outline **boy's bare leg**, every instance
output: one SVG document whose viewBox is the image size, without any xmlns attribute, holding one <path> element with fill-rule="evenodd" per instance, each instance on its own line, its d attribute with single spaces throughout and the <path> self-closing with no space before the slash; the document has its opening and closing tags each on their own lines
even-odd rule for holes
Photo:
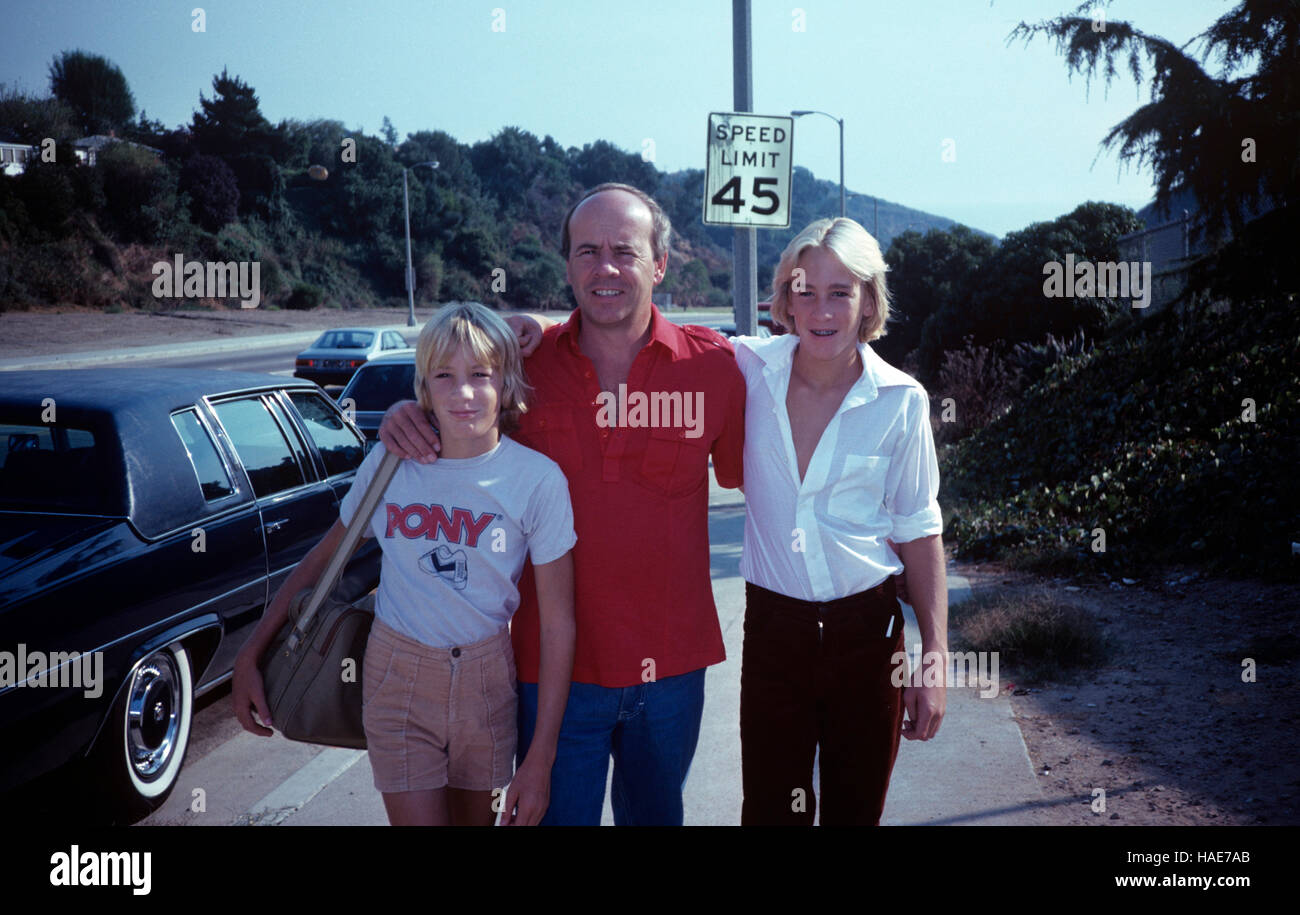
<svg viewBox="0 0 1300 915">
<path fill-rule="evenodd" d="M 394 826 L 445 826 L 450 824 L 448 801 L 448 788 L 417 791 L 382 793 L 390 824 Z"/>
<path fill-rule="evenodd" d="M 447 788 L 451 824 L 457 826 L 493 826 L 499 812 L 493 809 L 494 795 L 492 791 L 472 791 L 460 789 Z M 498 796 L 504 799 L 504 788 Z"/>
</svg>

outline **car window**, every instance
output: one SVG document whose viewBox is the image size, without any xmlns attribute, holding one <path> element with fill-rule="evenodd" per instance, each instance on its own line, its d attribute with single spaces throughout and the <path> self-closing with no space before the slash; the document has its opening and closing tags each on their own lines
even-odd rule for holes
<svg viewBox="0 0 1300 915">
<path fill-rule="evenodd" d="M 312 348 L 331 349 L 350 349 L 354 348 L 361 349 L 369 348 L 374 340 L 374 334 L 368 332 L 346 331 L 331 331 L 324 334 Z"/>
<path fill-rule="evenodd" d="M 305 482 L 298 465 L 277 424 L 259 398 L 230 401 L 215 404 L 214 408 L 235 450 L 247 471 L 255 493 L 259 498 L 301 485 Z"/>
<path fill-rule="evenodd" d="M 290 392 L 290 397 L 302 418 L 309 434 L 315 442 L 325 463 L 327 475 L 332 476 L 352 470 L 359 466 L 365 456 L 364 442 L 341 418 L 336 410 L 326 402 L 320 394 L 304 391 Z"/>
<path fill-rule="evenodd" d="M 288 440 L 300 467 L 308 478 L 315 478 L 316 474 L 314 469 L 309 470 L 312 466 L 307 446 L 291 419 L 286 416 L 286 408 L 276 398 L 270 398 L 270 405 L 273 412 L 280 424 L 282 431 Z"/>
<path fill-rule="evenodd" d="M 414 363 L 373 363 L 360 369 L 351 383 L 346 395 L 354 401 L 353 409 L 357 411 L 385 411 L 394 403 L 400 400 L 414 398 Z"/>
<path fill-rule="evenodd" d="M 228 472 L 207 429 L 203 426 L 195 411 L 191 409 L 171 415 L 172 422 L 186 449 L 193 469 L 205 500 L 214 501 L 233 494 L 235 490 Z"/>
<path fill-rule="evenodd" d="M 98 514 L 113 513 L 112 504 L 121 484 L 109 478 L 109 458 L 96 435 L 90 430 L 63 426 L 55 423 L 30 425 L 0 421 L 0 502 L 38 507 L 42 511 Z"/>
<path fill-rule="evenodd" d="M 390 331 L 385 334 L 388 341 L 387 348 L 394 349 L 403 349 L 407 347 L 405 340 L 399 333 Z"/>
</svg>

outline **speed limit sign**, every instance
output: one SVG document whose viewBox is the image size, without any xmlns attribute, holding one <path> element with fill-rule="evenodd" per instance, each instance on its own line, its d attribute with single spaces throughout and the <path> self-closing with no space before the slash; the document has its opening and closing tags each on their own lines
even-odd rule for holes
<svg viewBox="0 0 1300 915">
<path fill-rule="evenodd" d="M 793 117 L 714 112 L 709 114 L 706 176 L 703 205 L 704 224 L 785 228 L 790 226 L 790 196 L 792 165 Z"/>
</svg>

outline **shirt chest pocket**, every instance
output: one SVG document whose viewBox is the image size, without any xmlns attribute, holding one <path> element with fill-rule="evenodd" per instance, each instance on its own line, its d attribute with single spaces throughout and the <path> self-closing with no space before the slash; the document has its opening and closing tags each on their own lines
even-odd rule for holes
<svg viewBox="0 0 1300 915">
<path fill-rule="evenodd" d="M 863 523 L 882 514 L 886 477 L 891 460 L 888 456 L 850 455 L 845 457 L 841 472 L 830 487 L 826 509 L 828 515 L 852 523 Z"/>
<path fill-rule="evenodd" d="M 535 447 L 556 462 L 568 477 L 582 470 L 583 464 L 582 452 L 578 439 L 578 431 L 572 408 L 551 406 L 536 408 L 535 435 Z"/>
<path fill-rule="evenodd" d="M 641 464 L 641 474 L 648 487 L 669 496 L 680 496 L 689 494 L 707 483 L 709 443 L 704 437 L 692 438 L 686 436 L 688 429 L 672 427 L 651 427 L 646 442 L 645 454 Z"/>
</svg>

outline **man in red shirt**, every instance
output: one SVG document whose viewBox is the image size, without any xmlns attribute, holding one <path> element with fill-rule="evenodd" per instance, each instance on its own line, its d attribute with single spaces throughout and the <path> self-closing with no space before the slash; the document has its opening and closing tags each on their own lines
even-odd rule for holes
<svg viewBox="0 0 1300 915">
<path fill-rule="evenodd" d="M 577 638 L 573 678 L 552 770 L 550 807 L 543 824 L 599 824 L 609 757 L 615 758 L 611 805 L 619 825 L 682 825 L 682 789 L 696 745 L 702 715 L 704 668 L 726 659 L 711 586 L 707 516 L 709 455 L 720 485 L 735 488 L 742 483 L 745 385 L 727 340 L 704 328 L 678 326 L 665 319 L 651 303 L 651 292 L 666 274 L 670 222 L 653 198 L 627 185 L 602 185 L 589 192 L 567 215 L 561 239 L 567 277 L 579 306 L 566 322 L 549 328 L 524 366 L 534 391 L 515 438 L 558 462 L 569 482 L 578 542 L 574 549 Z M 521 692 L 519 753 L 526 753 L 537 720 L 538 618 L 530 568 L 520 583 L 521 605 L 512 625 Z M 413 401 L 392 407 L 379 432 L 387 447 L 405 456 L 431 460 L 437 437 Z"/>
</svg>

